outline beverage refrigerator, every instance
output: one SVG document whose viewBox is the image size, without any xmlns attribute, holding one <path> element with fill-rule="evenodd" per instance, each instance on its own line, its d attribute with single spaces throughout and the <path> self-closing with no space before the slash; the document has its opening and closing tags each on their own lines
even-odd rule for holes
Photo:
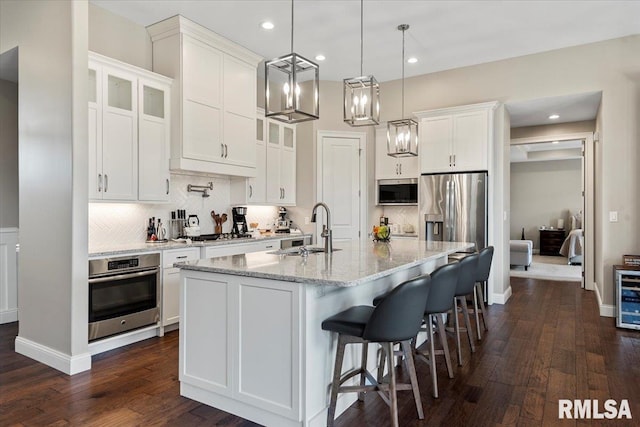
<svg viewBox="0 0 640 427">
<path fill-rule="evenodd" d="M 475 248 L 468 251 L 479 250 L 487 246 L 487 218 L 488 196 L 487 183 L 488 177 L 486 171 L 475 172 L 430 174 L 422 174 L 419 184 L 419 237 L 428 241 L 446 241 L 475 242 Z"/>
</svg>

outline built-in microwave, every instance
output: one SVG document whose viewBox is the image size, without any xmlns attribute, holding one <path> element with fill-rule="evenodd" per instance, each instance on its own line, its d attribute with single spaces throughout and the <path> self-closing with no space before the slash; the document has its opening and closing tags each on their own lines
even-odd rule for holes
<svg viewBox="0 0 640 427">
<path fill-rule="evenodd" d="M 377 188 L 376 201 L 378 205 L 417 205 L 418 201 L 418 178 L 411 178 L 409 179 L 395 179 L 377 180 Z"/>
</svg>

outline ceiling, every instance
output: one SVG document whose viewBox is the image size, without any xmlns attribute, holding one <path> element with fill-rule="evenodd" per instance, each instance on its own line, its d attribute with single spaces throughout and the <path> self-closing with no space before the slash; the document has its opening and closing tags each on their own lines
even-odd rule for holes
<svg viewBox="0 0 640 427">
<path fill-rule="evenodd" d="M 595 119 L 601 100 L 601 92 L 588 92 L 590 93 L 574 94 L 564 96 L 543 98 L 514 102 L 509 102 L 505 104 L 510 116 L 511 128 L 515 128 L 529 126 L 546 125 L 562 123 L 575 122 Z M 558 115 L 558 119 L 550 119 L 549 116 L 553 114 Z"/>
<path fill-rule="evenodd" d="M 582 140 L 563 140 L 565 141 L 542 142 L 526 144 L 510 145 L 510 159 L 511 163 L 558 160 L 579 159 L 582 157 Z"/>
<path fill-rule="evenodd" d="M 405 65 L 405 76 L 413 76 L 609 39 L 640 33 L 640 1 L 383 1 L 365 0 L 364 5 L 364 74 L 372 74 L 381 82 L 401 78 L 402 56 L 402 34 L 397 29 L 398 24 L 410 24 L 406 35 L 406 57 L 415 56 L 419 62 Z M 238 43 L 268 59 L 291 53 L 291 1 L 209 0 L 160 1 L 140 0 L 90 0 L 93 4 L 146 26 L 175 15 L 180 14 Z M 320 79 L 337 81 L 360 75 L 360 2 L 356 0 L 299 0 L 294 3 L 295 17 L 294 52 L 312 60 L 320 53 L 327 57 L 320 64 Z M 272 31 L 263 30 L 259 25 L 268 19 L 276 25 Z"/>
</svg>

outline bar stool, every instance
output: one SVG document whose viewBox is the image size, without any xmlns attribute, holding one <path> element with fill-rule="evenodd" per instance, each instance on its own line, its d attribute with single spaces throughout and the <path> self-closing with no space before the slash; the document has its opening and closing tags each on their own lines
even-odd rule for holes
<svg viewBox="0 0 640 427">
<path fill-rule="evenodd" d="M 478 265 L 476 271 L 474 292 L 473 296 L 474 300 L 474 308 L 478 338 L 478 341 L 482 339 L 481 334 L 479 316 L 481 313 L 483 326 L 485 331 L 488 331 L 485 315 L 486 308 L 484 302 L 485 287 L 489 277 L 494 250 L 494 246 L 490 246 L 483 249 L 479 252 Z"/>
<path fill-rule="evenodd" d="M 460 303 L 470 347 L 471 353 L 475 352 L 475 347 L 473 341 L 472 332 L 467 305 L 466 297 L 475 292 L 476 277 L 479 257 L 478 252 L 465 257 L 458 262 L 459 268 L 459 272 L 455 292 L 455 296 L 453 300 L 453 313 L 455 329 L 458 360 L 459 366 L 462 366 L 462 354 L 460 336 L 460 329 L 458 314 L 458 300 Z"/>
<path fill-rule="evenodd" d="M 322 321 L 322 330 L 338 332 L 338 340 L 329 407 L 327 417 L 327 426 L 333 426 L 338 393 L 357 392 L 359 400 L 364 400 L 364 391 L 378 391 L 390 408 L 391 420 L 394 427 L 398 427 L 398 412 L 396 391 L 412 389 L 419 418 L 424 419 L 422 406 L 410 343 L 411 339 L 416 336 L 422 321 L 422 316 L 429 291 L 429 276 L 425 275 L 404 282 L 392 290 L 376 307 L 368 306 L 354 306 Z M 368 343 L 380 343 L 389 362 L 390 383 L 383 383 L 381 378 L 376 379 L 366 368 Z M 395 371 L 393 367 L 393 344 L 399 341 L 408 367 L 411 384 L 397 384 Z M 342 367 L 346 344 L 362 344 L 361 368 L 342 374 Z M 356 375 L 360 375 L 360 386 L 342 386 L 341 384 Z M 373 385 L 364 385 L 367 378 Z M 385 390 L 389 395 L 384 395 Z"/>
<path fill-rule="evenodd" d="M 425 328 L 427 333 L 428 347 L 427 351 L 419 350 L 415 348 L 417 337 L 413 340 L 414 353 L 419 357 L 430 365 L 430 369 L 432 380 L 433 391 L 432 393 L 434 398 L 438 398 L 438 390 L 436 368 L 436 356 L 442 355 L 445 357 L 445 361 L 449 378 L 454 378 L 448 345 L 443 320 L 443 315 L 452 309 L 454 296 L 456 289 L 458 275 L 460 267 L 458 262 L 444 265 L 438 268 L 431 273 L 431 282 L 428 296 L 423 315 Z M 436 324 L 442 349 L 435 350 L 433 327 L 434 323 Z"/>
</svg>

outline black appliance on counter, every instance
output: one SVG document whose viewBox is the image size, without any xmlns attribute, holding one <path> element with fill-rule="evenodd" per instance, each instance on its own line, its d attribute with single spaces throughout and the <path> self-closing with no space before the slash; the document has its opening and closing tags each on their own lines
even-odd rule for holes
<svg viewBox="0 0 640 427">
<path fill-rule="evenodd" d="M 88 314 L 89 328 L 88 337 L 90 341 L 149 325 L 158 324 L 160 317 L 160 253 L 89 260 L 89 310 Z"/>
<path fill-rule="evenodd" d="M 239 236 L 243 236 L 249 233 L 246 217 L 247 211 L 247 207 L 232 207 L 232 218 L 233 220 L 232 233 Z"/>
</svg>

